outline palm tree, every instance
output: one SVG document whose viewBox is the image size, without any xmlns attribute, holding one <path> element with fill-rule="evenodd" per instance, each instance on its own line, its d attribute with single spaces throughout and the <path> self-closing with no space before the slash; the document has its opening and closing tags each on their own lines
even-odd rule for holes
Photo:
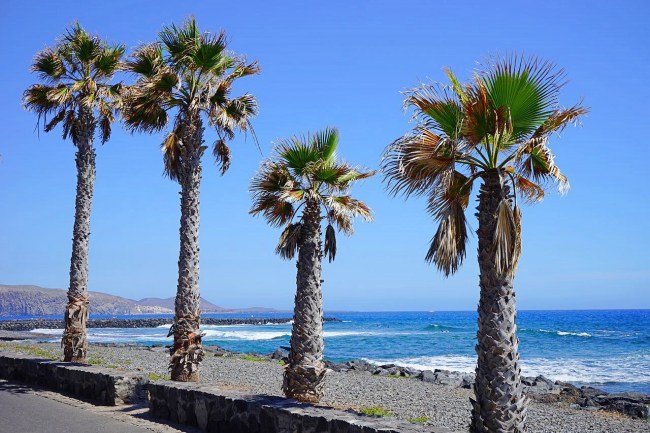
<svg viewBox="0 0 650 433">
<path fill-rule="evenodd" d="M 225 33 L 214 35 L 199 32 L 195 19 L 191 17 L 182 27 L 166 26 L 159 34 L 159 41 L 140 47 L 127 62 L 126 69 L 137 76 L 137 82 L 124 91 L 124 107 L 123 116 L 128 129 L 149 132 L 160 131 L 166 126 L 170 115 L 174 116 L 173 128 L 166 136 L 162 145 L 165 174 L 181 186 L 181 203 L 179 268 L 174 321 L 169 334 L 174 336 L 170 362 L 171 378 L 178 381 L 199 381 L 198 367 L 203 357 L 200 326 L 199 260 L 198 232 L 199 228 L 199 194 L 202 169 L 200 160 L 207 148 L 204 144 L 204 116 L 217 133 L 217 138 L 212 147 L 214 157 L 223 175 L 230 166 L 230 151 L 226 141 L 233 139 L 236 131 L 252 131 L 250 122 L 257 112 L 257 101 L 251 94 L 245 94 L 234 98 L 230 96 L 232 84 L 239 78 L 260 72 L 256 62 L 248 64 L 244 58 L 228 51 Z"/>
<path fill-rule="evenodd" d="M 539 202 L 550 184 L 558 184 L 561 192 L 568 190 L 569 182 L 555 164 L 553 155 L 547 145 L 550 135 L 561 130 L 588 111 L 579 104 L 567 109 L 559 108 L 558 97 L 565 74 L 550 63 L 531 58 L 491 58 L 485 70 L 476 74 L 472 82 L 461 85 L 452 72 L 447 70 L 451 85 L 424 85 L 406 93 L 405 108 L 413 107 L 418 124 L 413 131 L 398 139 L 388 147 L 382 166 L 388 190 L 394 194 L 427 195 L 428 211 L 440 223 L 425 257 L 448 277 L 458 269 L 464 259 L 467 236 L 465 213 L 475 181 L 482 181 L 478 196 L 478 257 L 480 272 L 480 301 L 478 306 L 477 361 L 471 428 L 472 432 L 525 432 L 526 399 L 522 393 L 516 326 L 516 309 L 513 282 L 521 251 L 520 212 L 516 198 L 517 194 L 527 202 Z"/>
<path fill-rule="evenodd" d="M 65 328 L 62 340 L 65 361 L 85 362 L 87 353 L 86 324 L 88 316 L 88 248 L 90 229 L 90 217 L 94 183 L 96 174 L 94 140 L 95 132 L 99 133 L 102 144 L 109 140 L 116 110 L 119 106 L 119 96 L 120 84 L 109 84 L 118 68 L 125 50 L 123 45 L 109 45 L 98 37 L 90 35 L 76 22 L 53 48 L 46 48 L 37 54 L 31 69 L 44 83 L 31 85 L 24 93 L 24 107 L 38 114 L 39 123 L 43 119 L 44 132 L 50 132 L 61 122 L 64 140 L 70 138 L 76 149 L 77 180 L 72 252 L 70 270 L 70 283 L 67 295 L 68 301 L 65 312 Z"/>
<path fill-rule="evenodd" d="M 283 390 L 287 397 L 306 402 L 318 402 L 322 396 L 324 374 L 323 353 L 324 347 L 323 334 L 321 278 L 321 259 L 324 253 L 330 261 L 334 260 L 337 251 L 334 225 L 348 236 L 353 233 L 353 218 L 359 216 L 366 221 L 372 221 L 371 212 L 367 205 L 349 195 L 351 186 L 355 181 L 373 176 L 374 172 L 362 172 L 337 159 L 336 154 L 339 138 L 338 130 L 328 128 L 316 134 L 305 137 L 294 137 L 279 142 L 275 149 L 276 155 L 264 162 L 252 181 L 250 189 L 253 196 L 253 206 L 250 213 L 254 215 L 261 214 L 272 227 L 284 227 L 276 251 L 282 258 L 290 260 L 298 253 L 295 304 L 289 357 L 284 373 Z M 328 222 L 325 233 L 324 251 L 321 244 L 321 223 L 324 219 Z M 302 215 L 293 222 L 302 207 Z"/>
</svg>

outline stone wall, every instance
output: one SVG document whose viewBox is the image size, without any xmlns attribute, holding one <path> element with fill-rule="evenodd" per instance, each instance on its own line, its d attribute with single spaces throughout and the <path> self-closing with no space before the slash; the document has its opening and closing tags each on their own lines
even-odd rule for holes
<svg viewBox="0 0 650 433">
<path fill-rule="evenodd" d="M 0 379 L 15 380 L 44 387 L 55 391 L 89 400 L 104 405 L 115 405 L 145 400 L 146 394 L 147 375 L 143 373 L 129 373 L 101 367 L 59 362 L 46 359 L 40 359 L 32 356 L 6 352 L 0 352 Z"/>
<path fill-rule="evenodd" d="M 39 386 L 106 405 L 114 405 L 145 400 L 148 392 L 150 413 L 156 417 L 198 427 L 203 431 L 225 433 L 454 433 L 448 429 L 419 425 L 395 419 L 362 416 L 355 413 L 299 403 L 276 396 L 258 395 L 246 395 L 212 386 L 166 381 L 149 382 L 145 373 L 131 373 L 95 366 L 59 362 L 11 352 L 0 351 L 0 379 L 15 380 Z"/>
<path fill-rule="evenodd" d="M 380 418 L 361 416 L 353 413 L 299 403 L 276 396 L 258 395 L 245 395 L 211 386 L 165 381 L 158 381 L 148 384 L 150 412 L 153 416 L 197 427 L 204 431 L 226 433 L 452 433 L 450 429 L 425 426 L 389 418 Z"/>
</svg>

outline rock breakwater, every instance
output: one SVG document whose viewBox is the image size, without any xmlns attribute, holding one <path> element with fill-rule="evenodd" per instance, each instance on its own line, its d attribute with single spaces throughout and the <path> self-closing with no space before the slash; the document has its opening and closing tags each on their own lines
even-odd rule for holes
<svg viewBox="0 0 650 433">
<path fill-rule="evenodd" d="M 88 321 L 88 328 L 152 328 L 171 324 L 173 318 L 111 318 L 109 319 L 92 319 Z M 53 319 L 33 319 L 29 320 L 0 320 L 0 330 L 13 331 L 29 331 L 35 329 L 61 329 L 65 326 L 63 320 Z M 285 324 L 293 320 L 289 317 L 281 318 L 252 318 L 202 318 L 200 322 L 204 325 L 224 326 L 229 325 L 250 325 L 273 324 Z M 330 317 L 322 319 L 326 322 L 335 322 L 340 320 Z"/>
</svg>

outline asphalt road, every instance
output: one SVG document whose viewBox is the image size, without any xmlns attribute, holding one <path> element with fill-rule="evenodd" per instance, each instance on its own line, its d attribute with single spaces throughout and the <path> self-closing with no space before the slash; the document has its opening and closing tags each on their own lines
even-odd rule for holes
<svg viewBox="0 0 650 433">
<path fill-rule="evenodd" d="M 147 419 L 146 409 L 131 407 L 100 407 L 51 392 L 35 389 L 12 382 L 0 381 L 0 433 L 111 433 L 194 432 L 194 429 L 187 429 L 178 426 L 174 427 L 157 423 Z"/>
</svg>

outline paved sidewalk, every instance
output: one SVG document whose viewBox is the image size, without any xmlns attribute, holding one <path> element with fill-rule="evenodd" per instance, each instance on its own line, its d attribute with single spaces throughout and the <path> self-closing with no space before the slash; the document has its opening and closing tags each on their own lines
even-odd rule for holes
<svg viewBox="0 0 650 433">
<path fill-rule="evenodd" d="M 198 433 L 197 429 L 181 426 L 173 426 L 153 421 L 148 415 L 146 405 L 131 405 L 111 407 L 97 406 L 56 393 L 12 382 L 0 380 L 0 433 L 14 433 L 18 432 L 31 433 L 149 433 L 153 432 L 166 433 Z"/>
</svg>

